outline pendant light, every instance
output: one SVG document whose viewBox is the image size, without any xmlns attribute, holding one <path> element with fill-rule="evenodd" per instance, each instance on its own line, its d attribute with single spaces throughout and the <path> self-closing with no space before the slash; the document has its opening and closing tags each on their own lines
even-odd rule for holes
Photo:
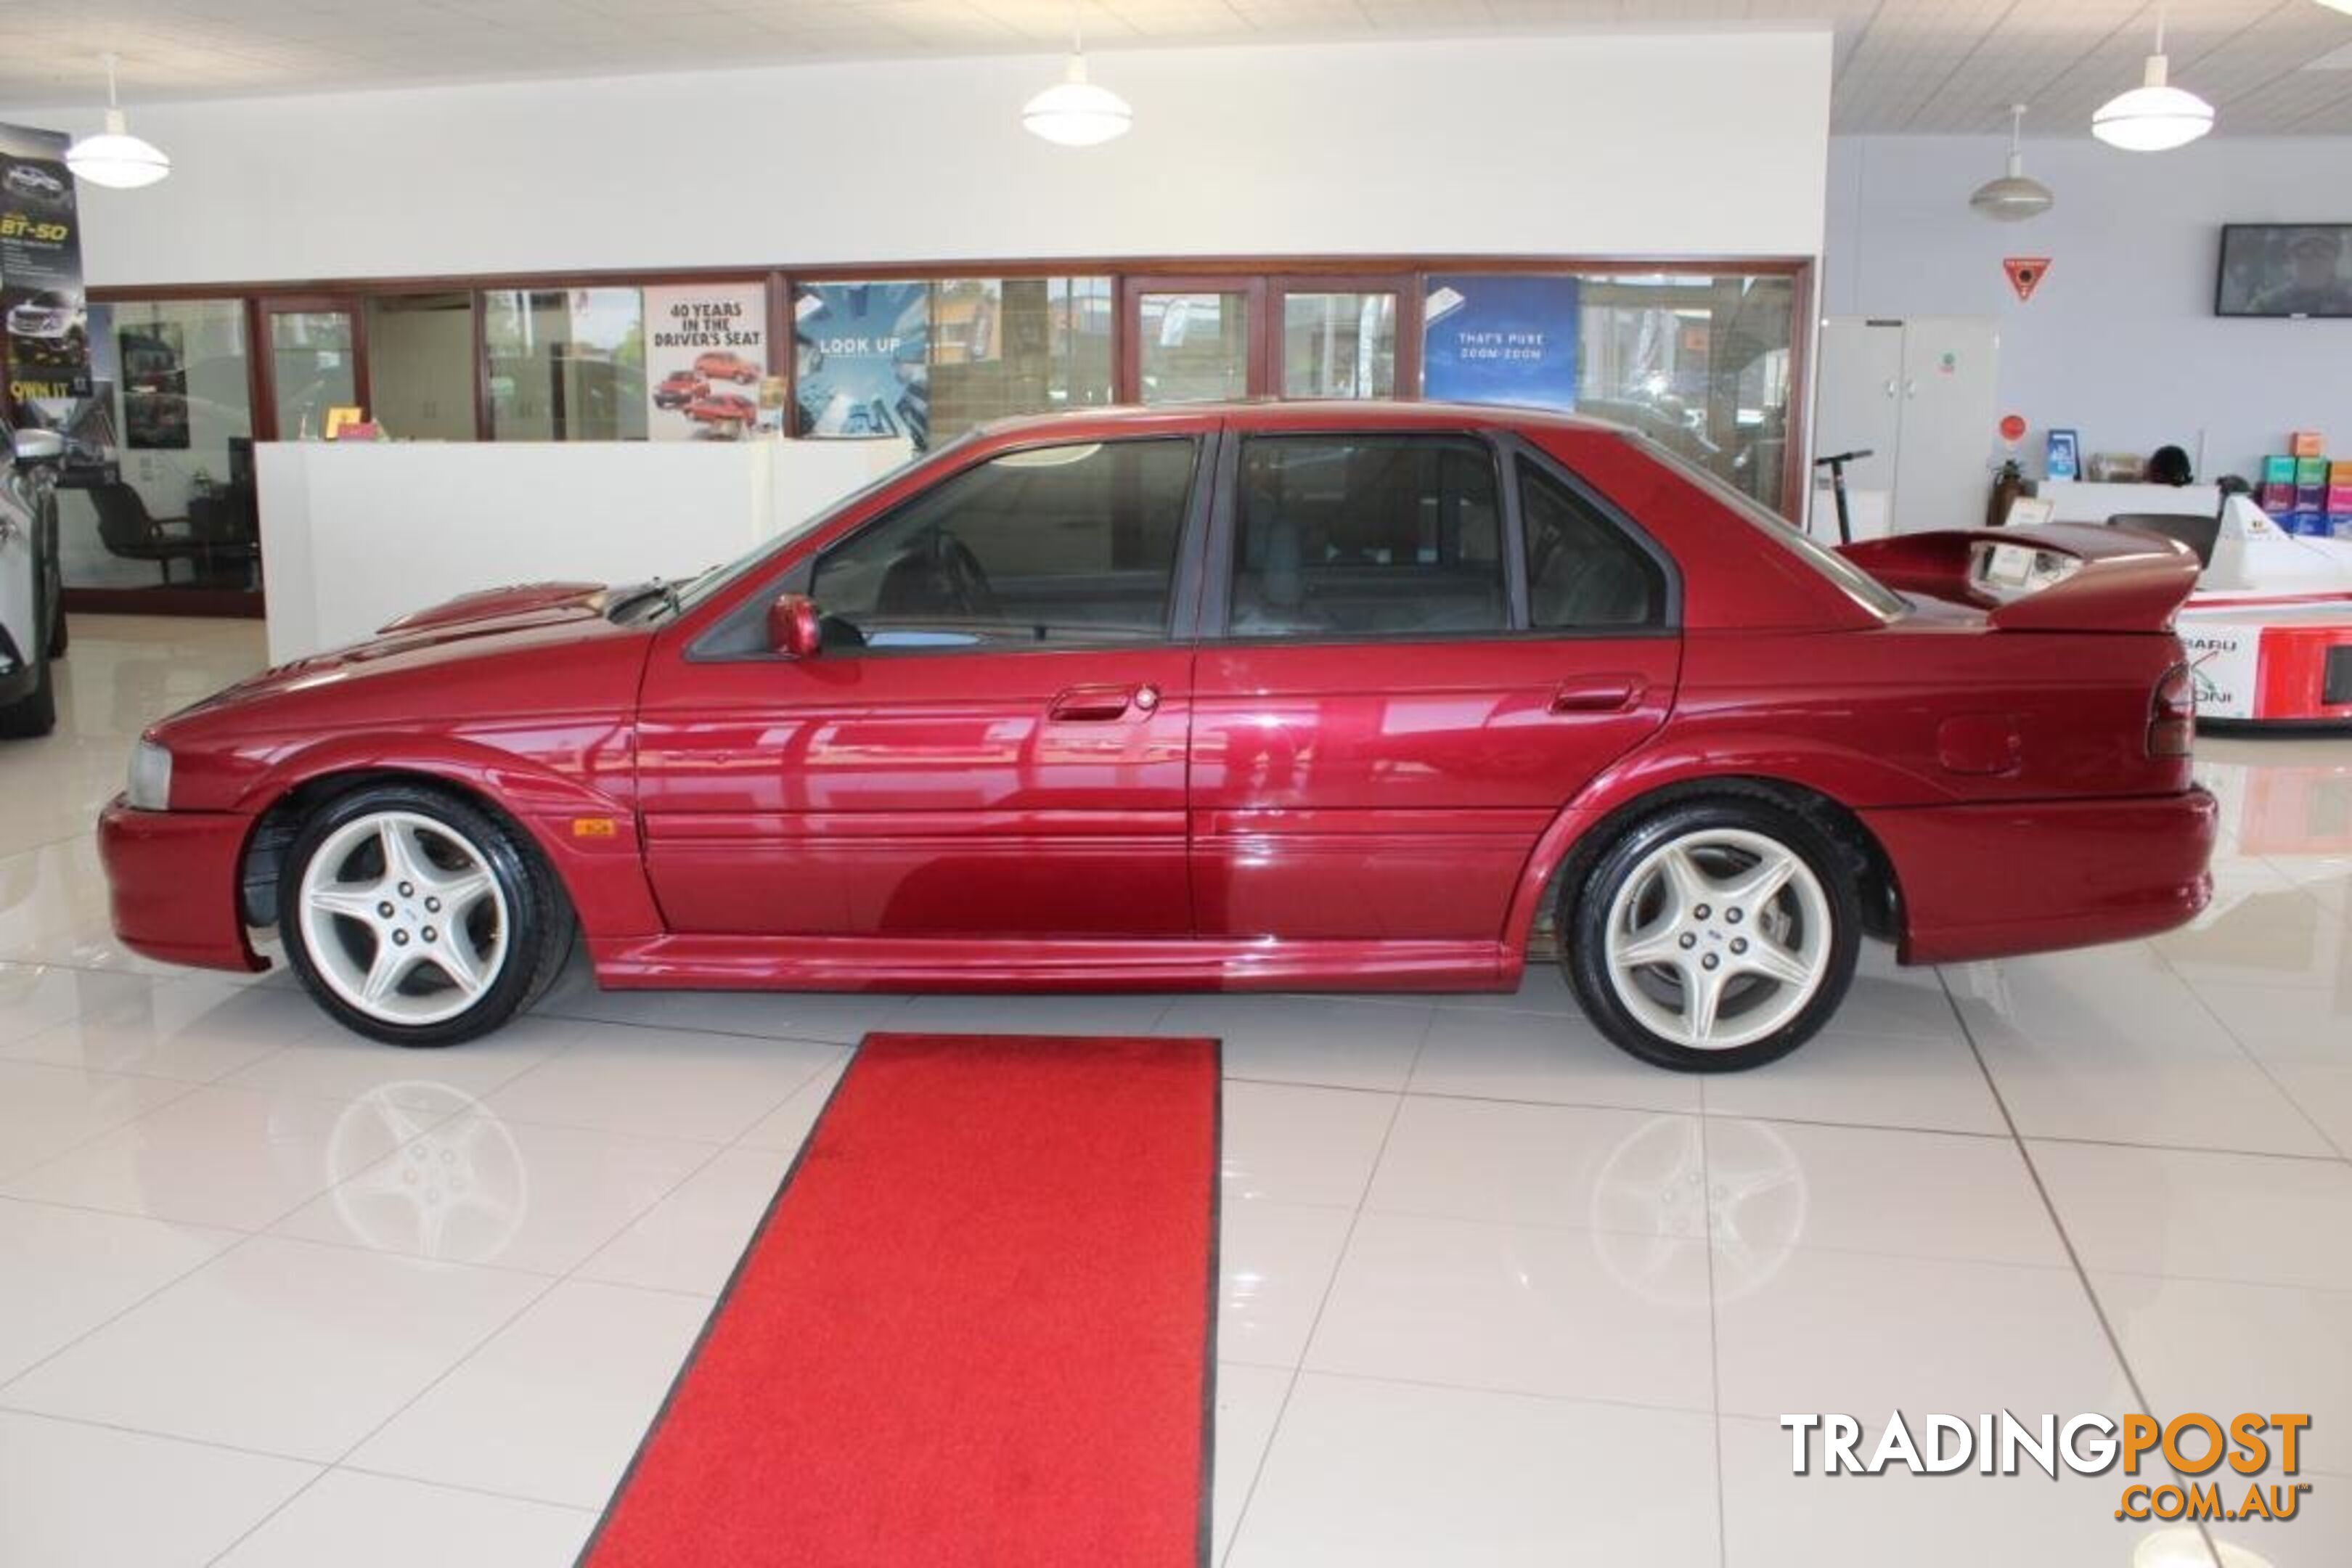
<svg viewBox="0 0 2352 1568">
<path fill-rule="evenodd" d="M 1114 92 L 1089 81 L 1083 49 L 1078 5 L 1072 6 L 1073 45 L 1063 80 L 1036 94 L 1023 107 L 1023 126 L 1042 139 L 1065 146 L 1091 146 L 1110 141 L 1128 132 L 1132 128 L 1133 109 Z"/>
<path fill-rule="evenodd" d="M 2210 132 L 2216 116 L 2213 107 L 2197 95 L 2168 84 L 2168 60 L 2164 51 L 2165 11 L 2158 0 L 2155 52 L 2147 58 L 2143 84 L 2109 100 L 2094 114 L 2092 130 L 2099 140 L 2126 151 L 2158 152 L 2179 148 Z"/>
<path fill-rule="evenodd" d="M 119 58 L 111 53 L 102 56 L 109 86 L 104 133 L 78 139 L 68 150 L 65 163 L 78 179 L 110 188 L 133 189 L 152 184 L 166 178 L 172 170 L 169 156 L 150 142 L 128 133 L 126 119 L 117 101 L 116 72 Z"/>
<path fill-rule="evenodd" d="M 1989 182 L 1978 188 L 1969 198 L 1970 207 L 1988 217 L 2001 221 L 2020 221 L 2035 216 L 2052 208 L 2055 197 L 2048 186 L 2027 177 L 2022 174 L 2021 123 L 2026 105 L 2012 105 L 2012 137 L 2004 176 Z"/>
</svg>

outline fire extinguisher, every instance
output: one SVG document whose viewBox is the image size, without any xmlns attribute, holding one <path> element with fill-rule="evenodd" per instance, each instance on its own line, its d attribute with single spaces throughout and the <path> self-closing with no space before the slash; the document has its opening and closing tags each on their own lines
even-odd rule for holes
<svg viewBox="0 0 2352 1568">
<path fill-rule="evenodd" d="M 2005 459 L 1997 475 L 1989 498 L 1986 521 L 1988 527 L 1999 527 L 2004 523 L 2011 503 L 2022 493 L 2024 481 L 2021 467 L 2015 458 Z"/>
</svg>

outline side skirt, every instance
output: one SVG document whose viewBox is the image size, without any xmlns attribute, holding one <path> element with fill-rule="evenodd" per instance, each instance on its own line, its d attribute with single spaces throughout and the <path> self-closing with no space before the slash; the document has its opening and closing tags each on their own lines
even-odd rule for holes
<svg viewBox="0 0 2352 1568">
<path fill-rule="evenodd" d="M 673 934 L 651 937 L 591 938 L 587 944 L 599 984 L 614 989 L 716 988 L 785 990 L 1024 992 L 1312 990 L 1504 991 L 1517 985 L 1521 966 L 1518 953 L 1493 942 L 1351 941 L 890 938 Z"/>
</svg>

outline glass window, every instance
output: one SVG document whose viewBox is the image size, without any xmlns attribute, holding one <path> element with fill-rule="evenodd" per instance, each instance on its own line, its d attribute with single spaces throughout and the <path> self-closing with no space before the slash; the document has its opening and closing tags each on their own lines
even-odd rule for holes
<svg viewBox="0 0 2352 1568">
<path fill-rule="evenodd" d="M 241 300 L 147 300 L 90 308 L 93 387 L 90 396 L 38 410 L 74 442 L 59 494 L 60 557 L 65 582 L 70 586 L 106 589 L 183 586 L 254 590 L 259 584 L 259 542 L 254 485 L 249 351 Z"/>
<path fill-rule="evenodd" d="M 1666 583 L 1659 565 L 1580 496 L 1542 469 L 1524 460 L 1518 464 L 1521 515 L 1525 539 L 1531 626 L 1542 630 L 1656 626 L 1664 619 Z"/>
<path fill-rule="evenodd" d="M 331 409 L 359 406 L 358 367 L 352 343 L 355 324 L 350 310 L 268 310 L 265 315 L 270 351 L 277 439 L 287 442 L 326 439 Z"/>
<path fill-rule="evenodd" d="M 1110 278 L 950 279 L 930 285 L 929 386 L 930 437 L 942 440 L 999 417 L 1110 404 L 1113 399 L 1112 327 L 1115 300 Z"/>
<path fill-rule="evenodd" d="M 1578 404 L 1580 410 L 1632 426 L 1769 508 L 1780 509 L 1790 400 L 1790 337 L 1794 300 L 1793 280 L 1780 276 L 1657 274 L 1583 279 Z"/>
<path fill-rule="evenodd" d="M 1397 297 L 1391 292 L 1289 292 L 1283 299 L 1283 394 L 1291 398 L 1385 398 L 1394 395 Z"/>
<path fill-rule="evenodd" d="M 1433 277 L 1424 307 L 1423 390 L 1430 398 L 1576 410 L 1635 428 L 1771 509 L 1784 505 L 1782 466 L 1787 438 L 1794 286 L 1787 276 L 1672 273 L 1603 275 L 1466 273 Z"/>
<path fill-rule="evenodd" d="M 1141 402 L 1149 404 L 1231 400 L 1247 395 L 1251 340 L 1248 294 L 1237 291 L 1192 293 L 1142 292 L 1139 298 L 1139 353 Z"/>
<path fill-rule="evenodd" d="M 647 435 L 644 331 L 640 291 L 633 287 L 488 291 L 484 297 L 492 434 L 499 440 L 585 440 L 643 439 Z"/>
<path fill-rule="evenodd" d="M 1366 435 L 1258 437 L 1245 444 L 1241 461 L 1240 527 L 1234 552 L 1232 631 L 1239 636 L 1381 636 L 1399 637 L 1505 629 L 1508 625 L 1495 467 L 1488 447 L 1466 438 Z"/>
<path fill-rule="evenodd" d="M 471 441 L 475 438 L 476 357 L 472 296 L 465 291 L 371 299 L 366 307 L 371 404 L 368 412 L 387 436 L 393 438 Z"/>
<path fill-rule="evenodd" d="M 819 558 L 810 592 L 823 616 L 827 648 L 1020 647 L 1162 640 L 1167 637 L 1174 566 L 1196 466 L 1196 445 L 1184 439 L 1149 439 L 1054 447 L 1006 454 L 950 478 Z"/>
</svg>

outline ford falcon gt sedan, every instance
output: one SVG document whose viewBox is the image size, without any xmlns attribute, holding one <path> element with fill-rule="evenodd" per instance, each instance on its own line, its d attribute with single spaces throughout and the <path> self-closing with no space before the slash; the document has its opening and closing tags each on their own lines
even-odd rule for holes
<svg viewBox="0 0 2352 1568">
<path fill-rule="evenodd" d="M 914 462 L 793 536 L 680 584 L 545 584 L 478 594 L 392 623 L 372 640 L 269 669 L 149 729 L 101 827 L 116 931 L 134 951 L 186 964 L 259 969 L 255 934 L 272 928 L 310 994 L 347 1027 L 402 1046 L 448 1045 L 498 1027 L 547 987 L 578 934 L 604 986 L 898 990 L 1514 989 L 1533 950 L 1558 959 L 1598 1030 L 1648 1062 L 1695 1071 L 1749 1068 L 1795 1049 L 1839 1009 L 1866 937 L 1923 964 L 2141 937 L 2188 921 L 2207 900 L 2215 805 L 2190 780 L 2193 690 L 2171 623 L 2198 564 L 2177 542 L 2115 529 L 2054 527 L 1903 536 L 1833 552 L 1641 436 L 1575 416 L 1428 404 L 1269 404 L 1059 415 L 989 426 Z"/>
</svg>

